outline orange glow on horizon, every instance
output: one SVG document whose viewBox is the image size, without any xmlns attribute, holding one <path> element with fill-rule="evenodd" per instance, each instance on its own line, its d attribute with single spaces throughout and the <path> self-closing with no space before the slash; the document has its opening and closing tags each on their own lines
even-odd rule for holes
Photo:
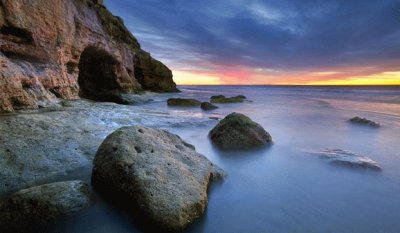
<svg viewBox="0 0 400 233">
<path fill-rule="evenodd" d="M 400 85 L 400 71 L 398 72 L 384 72 L 377 74 L 370 75 L 364 76 L 356 76 L 348 77 L 345 79 L 339 79 L 315 81 L 306 84 L 311 85 Z"/>
<path fill-rule="evenodd" d="M 193 72 L 183 71 L 174 71 L 173 74 L 173 78 L 175 82 L 179 85 L 222 85 L 225 83 L 222 83 L 219 79 L 217 75 L 209 74 L 198 74 Z"/>
<path fill-rule="evenodd" d="M 256 70 L 243 69 L 236 69 L 238 70 L 215 72 L 191 71 L 174 71 L 174 81 L 179 85 L 400 85 L 400 71 L 380 72 L 371 74 L 353 73 L 346 71 L 328 71 L 306 72 L 289 72 L 263 73 Z"/>
</svg>

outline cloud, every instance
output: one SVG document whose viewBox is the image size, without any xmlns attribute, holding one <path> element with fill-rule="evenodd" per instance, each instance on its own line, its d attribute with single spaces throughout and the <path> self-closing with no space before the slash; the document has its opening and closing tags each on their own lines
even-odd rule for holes
<svg viewBox="0 0 400 233">
<path fill-rule="evenodd" d="M 149 0 L 145 1 L 133 0 L 106 0 L 106 5 L 113 13 L 122 17 L 129 28 L 139 40 L 143 47 L 174 70 L 185 71 L 212 72 L 216 73 L 231 69 L 239 69 L 236 71 L 251 70 L 258 74 L 257 69 L 273 70 L 288 74 L 308 72 L 339 72 L 345 69 L 374 66 L 381 72 L 399 70 L 400 60 L 400 4 L 395 0 L 384 0 L 380 1 L 370 0 L 329 0 L 325 1 L 311 0 L 264 0 L 198 1 L 172 0 Z M 267 80 L 276 73 L 264 73 Z M 227 77 L 223 75 L 221 80 L 226 81 Z M 240 74 L 252 76 L 248 72 Z M 232 77 L 236 82 L 239 78 Z"/>
</svg>

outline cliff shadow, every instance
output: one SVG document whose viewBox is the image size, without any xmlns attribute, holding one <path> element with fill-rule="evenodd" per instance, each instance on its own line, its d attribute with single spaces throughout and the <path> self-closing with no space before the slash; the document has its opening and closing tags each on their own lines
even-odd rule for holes
<svg viewBox="0 0 400 233">
<path fill-rule="evenodd" d="M 105 50 L 94 46 L 88 46 L 82 53 L 78 64 L 79 70 L 78 82 L 79 88 L 79 95 L 80 97 L 96 101 L 105 102 L 113 102 L 121 104 L 129 104 L 121 97 L 121 93 L 127 93 L 132 90 L 124 88 L 124 84 L 133 82 L 133 79 L 128 73 L 121 63 L 112 54 Z"/>
</svg>

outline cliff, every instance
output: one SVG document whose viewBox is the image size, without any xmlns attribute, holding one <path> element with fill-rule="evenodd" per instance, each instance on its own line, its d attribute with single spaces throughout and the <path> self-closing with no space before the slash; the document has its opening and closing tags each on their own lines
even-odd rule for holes
<svg viewBox="0 0 400 233">
<path fill-rule="evenodd" d="M 163 64 L 141 49 L 140 45 L 136 39 L 126 28 L 120 18 L 112 15 L 104 6 L 100 0 L 4 0 L 0 0 L 0 112 L 11 111 L 24 108 L 37 108 L 42 102 L 54 100 L 58 98 L 67 99 L 75 99 L 82 97 L 98 101 L 105 101 L 124 102 L 120 97 L 120 93 L 133 93 L 143 90 L 148 90 L 158 92 L 170 92 L 177 91 L 176 86 L 172 79 L 172 72 Z"/>
</svg>

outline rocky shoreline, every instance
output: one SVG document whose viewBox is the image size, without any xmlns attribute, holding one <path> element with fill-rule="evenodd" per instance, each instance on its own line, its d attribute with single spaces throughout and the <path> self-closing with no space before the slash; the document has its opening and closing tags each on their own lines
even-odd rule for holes
<svg viewBox="0 0 400 233">
<path fill-rule="evenodd" d="M 79 100 L 75 101 L 63 101 L 57 106 L 35 110 L 30 110 L 13 114 L 6 114 L 0 115 L 0 195 L 1 199 L 7 198 L 12 194 L 20 190 L 54 182 L 69 180 L 74 177 L 86 180 L 91 176 L 92 163 L 97 150 L 103 140 L 108 134 L 124 125 L 136 125 L 140 122 L 145 125 L 154 126 L 154 122 L 158 122 L 157 127 L 167 127 L 174 120 L 179 121 L 172 116 L 166 116 L 164 122 L 160 122 L 160 112 L 153 112 L 134 106 L 127 106 L 110 103 L 99 103 L 86 100 Z M 206 195 L 207 184 L 205 184 L 202 196 Z M 145 123 L 143 119 L 149 119 Z M 6 229 L 11 229 L 9 225 Z"/>
<path fill-rule="evenodd" d="M 223 172 L 194 150 L 193 146 L 182 141 L 179 137 L 154 128 L 170 128 L 173 122 L 192 121 L 193 118 L 184 119 L 184 115 L 170 116 L 162 111 L 150 110 L 143 105 L 121 105 L 113 103 L 94 102 L 89 100 L 64 101 L 60 100 L 57 104 L 36 110 L 26 110 L 0 116 L 0 197 L 9 199 L 11 194 L 22 189 L 33 188 L 38 185 L 69 180 L 74 177 L 86 180 L 91 176 L 96 191 L 110 197 L 109 187 L 112 191 L 111 200 L 119 196 L 128 203 L 133 200 L 132 207 L 140 212 L 142 216 L 148 216 L 142 221 L 148 221 L 158 229 L 177 231 L 181 230 L 201 216 L 207 206 L 207 190 L 212 177 L 222 177 Z M 221 151 L 236 151 L 262 147 L 272 143 L 272 137 L 258 124 L 243 114 L 233 113 L 220 120 L 209 133 L 210 141 Z M 311 153 L 326 159 L 330 163 L 352 168 L 370 169 L 379 171 L 383 168 L 376 162 L 367 157 L 342 150 L 337 149 Z M 177 198 L 186 187 L 193 187 L 186 191 L 193 194 L 176 199 L 183 202 L 171 206 L 184 206 L 185 198 L 194 197 L 201 193 L 198 206 L 192 210 L 197 213 L 179 217 L 181 213 L 191 213 L 187 210 L 171 208 L 160 211 L 160 204 L 169 207 L 175 199 L 167 197 L 164 192 L 171 193 Z M 116 130 L 123 126 L 134 126 L 132 132 L 121 138 L 113 139 L 110 146 L 106 147 L 108 141 L 101 142 L 116 129 L 115 134 L 124 129 Z M 121 157 L 113 166 L 112 158 L 100 159 L 100 155 L 111 155 L 120 149 L 128 154 L 120 155 L 116 153 L 115 158 Z M 146 104 L 153 95 L 131 97 Z M 161 170 L 163 174 L 149 183 L 149 174 L 157 175 Z M 118 196 L 116 191 L 120 187 L 139 187 L 133 190 L 120 189 Z M 201 163 L 184 161 L 192 157 L 200 159 Z M 164 162 L 156 162 L 166 155 L 174 155 L 175 157 L 166 157 Z M 187 171 L 203 171 L 201 176 L 196 175 Z M 181 168 L 189 163 L 192 168 Z M 152 205 L 147 201 L 156 198 Z M 149 132 L 148 137 L 139 132 Z M 164 179 L 169 182 L 156 184 Z M 186 219 L 177 222 L 170 219 Z M 98 166 L 105 167 L 100 173 Z M 133 181 L 137 185 L 126 185 Z M 167 107 L 167 100 L 161 102 Z M 176 174 L 170 177 L 166 174 Z M 162 212 L 162 217 L 156 215 Z M 158 155 L 157 151 L 164 151 Z M 117 177 L 125 173 L 122 178 Z M 196 183 L 189 183 L 197 179 Z M 115 180 L 119 182 L 111 185 Z M 173 185 L 167 186 L 171 181 Z M 111 180 L 106 180 L 107 175 Z M 171 215 L 166 214 L 170 210 Z M 184 188 L 179 188 L 181 184 Z"/>
<path fill-rule="evenodd" d="M 224 171 L 195 150 L 194 146 L 182 140 L 179 136 L 162 129 L 184 122 L 191 123 L 191 119 L 182 120 L 184 111 L 180 111 L 178 117 L 171 117 L 165 112 L 131 105 L 151 101 L 144 91 L 161 92 L 178 92 L 170 69 L 142 49 L 135 37 L 128 31 L 120 18 L 112 15 L 99 0 L 58 0 L 50 4 L 45 1 L 4 0 L 0 5 L 0 132 L 0 232 L 32 232 L 32 226 L 83 210 L 91 204 L 91 191 L 88 185 L 75 177 L 90 178 L 95 191 L 114 200 L 120 199 L 137 211 L 159 231 L 181 231 L 205 214 L 208 202 L 208 187 L 212 181 L 226 176 Z M 209 138 L 217 149 L 228 151 L 250 150 L 264 147 L 272 143 L 272 137 L 263 127 L 243 114 L 231 113 L 218 123 L 210 117 L 216 125 L 209 133 Z M 213 104 L 230 104 L 250 102 L 244 95 L 229 97 L 217 95 L 204 102 L 195 99 L 171 98 L 163 102 L 171 108 L 196 108 L 203 113 L 222 107 Z M 332 163 L 353 167 L 381 170 L 380 166 L 368 157 L 337 149 L 317 153 Z M 357 117 L 349 122 L 376 127 L 380 125 L 370 120 Z"/>
<path fill-rule="evenodd" d="M 98 101 L 106 101 L 126 103 L 123 94 L 136 93 L 146 90 L 157 92 L 174 92 L 178 91 L 172 77 L 171 70 L 142 49 L 138 41 L 125 26 L 121 18 L 113 15 L 107 10 L 101 1 L 93 0 L 57 0 L 48 5 L 48 1 L 36 0 L 27 2 L 20 0 L 4 0 L 0 6 L 0 112 L 11 112 L 16 110 L 29 108 L 33 109 L 37 108 L 44 102 L 55 102 L 58 98 L 65 99 L 76 99 L 82 97 Z"/>
<path fill-rule="evenodd" d="M 169 119 L 167 114 L 162 122 L 160 116 L 163 112 L 150 112 L 144 107 L 111 103 L 94 102 L 89 100 L 78 100 L 70 101 L 60 100 L 56 104 L 35 110 L 26 110 L 15 113 L 0 115 L 0 168 L 0 199 L 6 202 L 20 190 L 34 188 L 39 185 L 50 185 L 54 182 L 69 180 L 73 177 L 81 177 L 86 180 L 94 163 L 92 181 L 96 190 L 107 195 L 105 191 L 112 187 L 112 200 L 117 196 L 123 197 L 147 217 L 146 219 L 158 225 L 158 229 L 173 231 L 181 230 L 203 214 L 207 205 L 207 192 L 210 181 L 224 176 L 224 172 L 210 162 L 202 155 L 196 152 L 193 146 L 183 141 L 177 136 L 164 131 L 139 125 L 145 125 L 161 128 L 171 126 L 171 122 L 174 118 Z M 136 125 L 130 128 L 135 129 L 125 137 L 135 137 L 128 140 L 122 139 L 117 139 L 117 144 L 111 147 L 111 151 L 118 151 L 118 147 L 125 151 L 129 147 L 128 153 L 123 156 L 124 160 L 116 161 L 117 166 L 102 172 L 98 167 L 111 166 L 113 159 L 99 159 L 102 154 L 109 156 L 109 152 L 103 154 L 107 139 L 101 144 L 104 138 L 113 131 L 123 126 Z M 123 183 L 118 183 L 125 179 L 129 182 L 135 182 L 134 190 L 121 189 L 120 195 L 114 192 L 120 187 L 128 187 Z M 119 172 L 117 168 L 122 165 L 122 161 L 126 161 L 130 171 L 124 169 Z M 145 103 L 151 97 L 130 96 Z M 141 160 L 145 162 L 132 166 L 139 155 L 143 156 Z M 154 177 L 152 182 L 148 183 L 149 174 L 157 175 L 159 172 L 164 173 Z M 122 180 L 118 178 L 122 171 L 128 171 Z M 165 162 L 156 162 L 164 156 L 173 156 L 165 158 Z M 169 207 L 165 210 L 160 210 L 160 205 Z M 4 215 L 10 207 L 6 207 L 2 210 Z M 24 216 L 31 222 L 36 219 Z M 153 205 L 148 201 L 155 197 Z M 13 225 L 3 229 L 15 229 Z M 105 181 L 106 176 L 111 177 L 110 181 Z M 149 132 L 149 136 L 138 132 Z M 144 182 L 142 186 L 137 186 L 138 182 Z M 112 180 L 119 181 L 111 186 Z M 181 121 L 182 115 L 175 119 Z M 73 213 L 68 211 L 59 215 Z M 138 143 L 129 146 L 130 142 Z M 176 174 L 170 177 L 166 174 Z M 43 219 L 53 220 L 53 217 Z M 124 129 L 120 128 L 115 134 Z M 149 121 L 143 123 L 144 118 Z M 167 182 L 172 182 L 169 187 Z M 126 144 L 120 141 L 125 140 Z M 143 186 L 143 190 L 138 189 Z M 151 161 L 152 156 L 155 160 Z M 169 210 L 170 215 L 166 214 Z"/>
</svg>

